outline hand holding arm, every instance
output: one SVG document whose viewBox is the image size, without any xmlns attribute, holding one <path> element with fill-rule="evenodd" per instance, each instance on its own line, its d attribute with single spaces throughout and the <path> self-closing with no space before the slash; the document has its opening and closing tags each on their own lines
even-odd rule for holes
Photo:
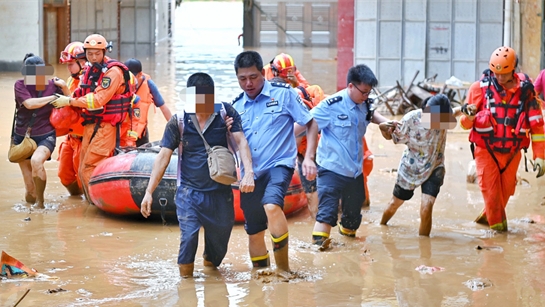
<svg viewBox="0 0 545 307">
<path fill-rule="evenodd" d="M 315 179 L 317 174 L 317 169 L 316 165 L 314 161 L 316 152 L 317 145 L 318 131 L 318 123 L 313 119 L 306 124 L 307 132 L 307 146 L 304 159 L 302 165 L 302 172 L 305 177 L 310 181 Z"/>
<path fill-rule="evenodd" d="M 236 143 L 238 147 L 242 162 L 244 166 L 245 173 L 239 184 L 239 189 L 241 193 L 248 193 L 253 191 L 255 187 L 254 179 L 253 164 L 251 155 L 249 147 L 246 139 L 243 132 L 240 131 L 232 133 L 232 136 Z"/>
</svg>

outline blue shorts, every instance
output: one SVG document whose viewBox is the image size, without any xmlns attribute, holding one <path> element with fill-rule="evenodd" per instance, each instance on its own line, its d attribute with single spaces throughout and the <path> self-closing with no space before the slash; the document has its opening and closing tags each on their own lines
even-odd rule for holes
<svg viewBox="0 0 545 307">
<path fill-rule="evenodd" d="M 57 132 L 53 131 L 51 132 L 43 135 L 37 136 L 31 136 L 32 139 L 36 142 L 37 146 L 44 146 L 49 149 L 52 154 L 56 146 L 56 133 Z M 16 145 L 19 144 L 23 141 L 24 137 L 17 134 L 14 134 L 14 143 L 12 143 Z M 47 159 L 49 160 L 52 158 L 50 157 Z M 27 158 L 30 159 L 31 157 Z"/>
<path fill-rule="evenodd" d="M 245 229 L 248 235 L 256 234 L 267 229 L 267 217 L 263 205 L 268 204 L 274 204 L 279 206 L 283 209 L 285 196 L 293 175 L 294 169 L 284 166 L 277 166 L 270 169 L 255 180 L 255 187 L 253 192 L 249 193 L 240 193 L 240 204 L 244 214 L 245 220 Z"/>
<path fill-rule="evenodd" d="M 445 173 L 445 167 L 439 167 L 432 171 L 430 176 L 421 186 L 422 194 L 426 194 L 435 197 L 439 194 L 440 188 L 443 184 Z M 403 188 L 396 184 L 393 191 L 393 195 L 398 198 L 405 201 L 410 200 L 414 194 L 414 190 L 407 190 Z"/>
<path fill-rule="evenodd" d="M 362 206 L 365 200 L 365 194 L 363 180 L 363 174 L 355 178 L 346 177 L 333 172 L 318 166 L 318 172 L 317 183 L 319 204 L 318 205 L 318 211 L 316 219 L 317 222 L 329 224 L 334 227 L 337 223 L 338 217 L 339 200 L 342 208 L 341 225 L 345 228 L 352 230 L 357 230 L 361 223 L 362 218 L 361 211 Z"/>
<path fill-rule="evenodd" d="M 176 195 L 176 208 L 179 225 L 181 232 L 181 239 L 178 260 L 178 264 L 188 264 L 194 262 L 199 241 L 198 237 L 201 226 L 204 228 L 205 244 L 203 258 L 211 262 L 216 266 L 220 265 L 227 252 L 228 244 L 230 236 L 234 223 L 234 217 L 233 194 L 231 188 L 221 190 L 207 191 L 197 191 L 184 186 L 178 187 Z"/>
</svg>

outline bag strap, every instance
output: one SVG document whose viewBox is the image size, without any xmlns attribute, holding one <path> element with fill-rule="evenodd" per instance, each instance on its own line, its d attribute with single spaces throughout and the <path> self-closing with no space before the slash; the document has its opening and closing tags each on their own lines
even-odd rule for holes
<svg viewBox="0 0 545 307">
<path fill-rule="evenodd" d="M 200 127 L 200 124 L 196 116 L 197 115 L 191 114 L 190 116 L 193 121 L 194 121 L 196 129 L 198 133 L 201 137 L 202 138 L 207 152 L 209 152 L 210 148 L 209 144 L 207 142 L 204 137 Z"/>
</svg>

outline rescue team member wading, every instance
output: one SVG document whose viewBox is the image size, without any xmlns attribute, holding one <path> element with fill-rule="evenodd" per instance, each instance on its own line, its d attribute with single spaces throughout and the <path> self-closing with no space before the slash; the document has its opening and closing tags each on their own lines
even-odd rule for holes
<svg viewBox="0 0 545 307">
<path fill-rule="evenodd" d="M 84 131 L 81 151 L 79 175 L 83 189 L 88 201 L 91 202 L 88 189 L 89 182 L 92 172 L 101 161 L 111 156 L 119 142 L 119 126 L 123 121 L 129 110 L 134 97 L 134 80 L 124 64 L 116 60 L 112 60 L 105 56 L 106 49 L 109 47 L 105 38 L 97 34 L 92 34 L 85 39 L 84 46 L 86 57 L 91 66 L 87 68 L 80 85 L 73 95 L 76 98 L 61 97 L 52 104 L 56 107 L 73 106 L 82 108 L 82 115 L 84 119 Z"/>
<path fill-rule="evenodd" d="M 59 163 L 58 172 L 58 176 L 61 182 L 73 196 L 82 194 L 81 183 L 78 176 L 78 173 L 83 132 L 81 109 L 68 106 L 54 111 L 51 116 L 51 123 L 56 129 L 57 136 L 67 134 L 65 140 L 60 144 L 58 157 Z M 59 60 L 61 64 L 66 64 L 70 75 L 63 87 L 63 93 L 68 96 L 72 95 L 79 86 L 80 82 L 80 76 L 83 74 L 86 61 L 83 43 L 77 41 L 69 43 L 61 53 Z"/>
<path fill-rule="evenodd" d="M 127 67 L 135 77 L 136 81 L 136 95 L 140 98 L 137 104 L 133 106 L 132 121 L 125 120 L 122 127 L 121 135 L 126 134 L 128 130 L 134 130 L 138 138 L 136 142 L 136 147 L 149 142 L 148 132 L 147 128 L 149 107 L 153 104 L 157 107 L 159 107 L 166 120 L 169 121 L 172 115 L 157 87 L 148 74 L 142 72 L 142 65 L 139 60 L 132 58 L 124 62 Z"/>
<path fill-rule="evenodd" d="M 329 247 L 331 227 L 337 226 L 339 201 L 342 209 L 341 220 L 338 224 L 340 234 L 354 238 L 360 225 L 362 217 L 360 212 L 365 200 L 364 184 L 362 168 L 363 162 L 363 146 L 362 141 L 368 125 L 372 122 L 378 124 L 388 121 L 385 117 L 373 111 L 369 94 L 378 81 L 370 68 L 362 64 L 350 68 L 347 75 L 347 87 L 325 99 L 310 111 L 312 115 L 318 124 L 321 135 L 317 151 L 316 160 L 318 167 L 317 187 L 319 200 L 318 211 L 314 228 L 312 234 L 313 243 L 321 246 L 323 250 Z"/>
<path fill-rule="evenodd" d="M 459 124 L 465 129 L 471 129 L 469 140 L 476 145 L 474 149 L 474 156 L 479 184 L 484 200 L 484 209 L 475 222 L 489 225 L 492 230 L 503 231 L 508 230 L 505 209 L 510 196 L 514 194 L 516 183 L 516 175 L 521 157 L 520 149 L 526 150 L 531 141 L 534 161 L 534 170 L 538 170 L 538 178 L 545 173 L 544 165 L 545 151 L 544 125 L 541 107 L 536 100 L 533 85 L 526 75 L 514 72 L 517 60 L 515 52 L 512 48 L 504 46 L 497 49 L 492 53 L 489 64 L 489 69 L 485 70 L 481 79 L 470 86 L 467 102 L 462 108 L 463 115 Z"/>
</svg>

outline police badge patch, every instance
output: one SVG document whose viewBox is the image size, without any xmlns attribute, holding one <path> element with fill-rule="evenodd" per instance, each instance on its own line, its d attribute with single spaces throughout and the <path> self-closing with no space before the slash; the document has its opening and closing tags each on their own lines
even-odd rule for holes
<svg viewBox="0 0 545 307">
<path fill-rule="evenodd" d="M 109 87 L 111 83 L 111 79 L 108 77 L 103 77 L 101 83 L 101 87 L 105 89 Z"/>
</svg>

